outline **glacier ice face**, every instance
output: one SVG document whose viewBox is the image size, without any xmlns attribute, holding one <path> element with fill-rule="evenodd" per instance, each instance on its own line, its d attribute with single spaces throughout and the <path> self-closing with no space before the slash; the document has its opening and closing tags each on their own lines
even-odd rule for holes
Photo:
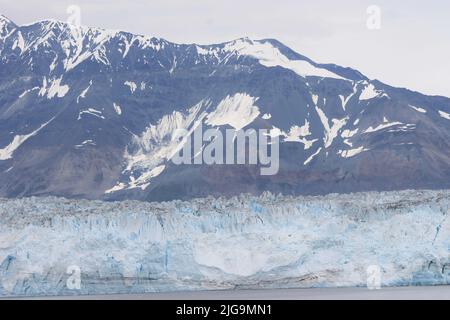
<svg viewBox="0 0 450 320">
<path fill-rule="evenodd" d="M 368 266 L 380 265 L 382 284 L 388 286 L 400 285 L 445 284 L 450 282 L 449 268 L 450 228 L 450 191 L 404 191 L 388 193 L 367 193 L 318 197 L 290 197 L 265 194 L 261 197 L 241 196 L 229 199 L 205 198 L 187 202 L 177 201 L 164 203 L 87 201 L 56 198 L 30 198 L 0 201 L 0 295 L 55 295 L 153 292 L 183 290 L 254 288 L 366 286 Z M 67 287 L 68 269 L 77 265 L 81 271 L 81 290 L 71 290 Z"/>
</svg>

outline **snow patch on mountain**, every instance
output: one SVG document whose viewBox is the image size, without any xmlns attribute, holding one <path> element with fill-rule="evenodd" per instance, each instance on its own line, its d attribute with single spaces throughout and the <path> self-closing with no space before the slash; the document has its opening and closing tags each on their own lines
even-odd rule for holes
<svg viewBox="0 0 450 320">
<path fill-rule="evenodd" d="M 24 52 L 26 48 L 26 44 L 22 34 L 21 31 L 18 31 L 17 33 L 17 37 L 13 44 L 12 49 L 13 50 L 17 49 L 16 48 L 20 49 L 21 54 L 22 53 Z"/>
<path fill-rule="evenodd" d="M 19 97 L 20 98 L 22 98 L 27 95 L 27 94 L 37 90 L 38 90 L 42 89 L 39 87 L 35 87 L 24 91 Z"/>
<path fill-rule="evenodd" d="M 443 118 L 449 120 L 450 120 L 450 114 L 446 112 L 439 110 L 439 115 Z"/>
<path fill-rule="evenodd" d="M 14 23 L 8 18 L 2 14 L 0 14 L 0 31 L 4 32 L 3 31 L 8 28 L 9 29 L 13 27 L 14 25 Z M 7 31 L 9 31 L 8 29 Z"/>
<path fill-rule="evenodd" d="M 194 129 L 204 120 L 206 125 L 215 126 L 223 126 L 228 125 L 238 130 L 243 128 L 255 120 L 260 114 L 259 109 L 254 103 L 259 99 L 244 93 L 238 93 L 234 95 L 225 97 L 209 114 L 206 110 L 212 106 L 210 100 L 203 100 L 183 113 L 176 111 L 171 114 L 163 116 L 156 124 L 152 124 L 139 136 L 133 137 L 131 144 L 127 148 L 124 155 L 127 164 L 123 173 L 127 180 L 122 180 L 115 186 L 108 190 L 109 193 L 124 189 L 129 189 L 140 188 L 144 190 L 147 188 L 152 178 L 156 177 L 164 171 L 166 162 L 172 158 L 183 146 L 185 141 L 178 141 L 175 136 L 178 129 L 183 129 L 188 131 L 188 135 L 191 135 Z"/>
<path fill-rule="evenodd" d="M 176 111 L 171 114 L 163 116 L 156 124 L 149 125 L 145 131 L 139 136 L 133 136 L 131 143 L 126 149 L 124 155 L 126 162 L 126 167 L 123 172 L 125 180 L 120 181 L 106 192 L 110 193 L 125 189 L 129 189 L 140 188 L 144 190 L 148 187 L 151 179 L 161 174 L 165 168 L 165 163 L 173 157 L 184 145 L 184 141 L 179 141 L 176 136 L 178 129 L 183 129 L 188 131 L 189 136 L 197 126 L 208 114 L 204 111 L 210 104 L 210 100 L 203 100 L 196 105 L 183 112 Z"/>
<path fill-rule="evenodd" d="M 291 127 L 288 134 L 287 133 L 285 141 L 290 142 L 295 142 L 293 141 L 299 142 L 301 137 L 305 137 L 311 134 L 309 131 L 309 123 L 308 123 L 304 126 L 300 127 L 296 125 Z"/>
<path fill-rule="evenodd" d="M 159 176 L 164 170 L 165 169 L 165 165 L 160 165 L 150 170 L 145 172 L 136 179 L 132 176 L 131 177 L 131 182 L 129 185 L 128 189 L 141 188 L 142 190 L 146 190 L 146 189 L 150 184 L 150 180 L 155 177 Z"/>
<path fill-rule="evenodd" d="M 105 191 L 105 194 L 110 194 L 115 192 L 120 191 L 126 188 L 127 186 L 126 184 L 121 182 L 117 182 L 117 184 L 113 187 L 112 188 Z"/>
<path fill-rule="evenodd" d="M 350 158 L 355 156 L 361 153 L 370 150 L 368 149 L 367 149 L 362 146 L 361 147 L 348 150 L 341 151 L 337 154 L 342 154 L 340 155 L 344 158 Z"/>
<path fill-rule="evenodd" d="M 318 102 L 319 96 L 315 94 L 312 94 L 311 97 L 314 104 L 315 105 L 317 106 Z"/>
<path fill-rule="evenodd" d="M 123 114 L 122 113 L 122 110 L 120 106 L 121 105 L 119 105 L 115 103 L 113 103 L 113 105 L 115 112 L 119 115 Z"/>
<path fill-rule="evenodd" d="M 51 99 L 55 97 L 62 98 L 69 92 L 70 87 L 67 85 L 63 85 L 61 84 L 62 80 L 62 78 L 49 80 L 48 81 L 46 77 L 44 77 L 43 82 L 43 84 L 39 92 L 40 97 L 41 96 L 47 96 L 48 99 Z"/>
<path fill-rule="evenodd" d="M 0 15 L 0 40 L 2 40 L 3 41 L 15 31 L 17 27 L 11 20 L 6 17 L 2 15 Z"/>
<path fill-rule="evenodd" d="M 81 120 L 84 114 L 85 115 L 90 115 L 104 120 L 105 118 L 102 114 L 102 112 L 93 108 L 90 108 L 80 111 L 78 116 L 77 120 Z"/>
<path fill-rule="evenodd" d="M 82 148 L 86 146 L 94 146 L 97 144 L 94 141 L 89 139 L 84 141 L 80 144 L 79 145 L 75 145 L 75 148 L 78 149 Z"/>
<path fill-rule="evenodd" d="M 346 97 L 343 95 L 339 95 L 340 101 L 341 99 L 341 104 L 344 111 L 346 111 L 346 107 L 348 103 L 351 99 L 357 92 L 357 87 L 355 84 L 353 87 L 353 92 L 349 95 Z"/>
<path fill-rule="evenodd" d="M 61 46 L 65 54 L 66 58 L 64 63 L 66 72 L 72 70 L 79 65 L 84 62 L 91 59 L 105 65 L 110 65 L 110 61 L 108 59 L 105 45 L 114 37 L 119 33 L 115 31 L 104 30 L 97 28 L 89 28 L 81 26 L 73 26 L 65 24 L 61 27 L 66 35 L 65 39 L 61 42 Z M 85 42 L 89 42 L 90 46 L 85 48 L 84 44 Z"/>
<path fill-rule="evenodd" d="M 325 148 L 329 148 L 332 144 L 335 138 L 337 137 L 339 130 L 345 126 L 348 120 L 348 116 L 342 119 L 332 119 L 331 123 L 332 121 L 331 127 L 328 118 L 325 114 L 322 109 L 321 109 L 317 106 L 317 102 L 316 105 L 315 109 L 316 109 L 325 131 L 324 134 L 324 146 Z"/>
<path fill-rule="evenodd" d="M 124 85 L 129 87 L 129 88 L 132 94 L 133 93 L 136 91 L 137 87 L 136 83 L 132 81 L 128 81 L 124 82 Z"/>
<path fill-rule="evenodd" d="M 302 126 L 298 126 L 296 125 L 292 126 L 287 134 L 283 133 L 285 137 L 284 142 L 299 142 L 304 144 L 304 149 L 306 150 L 310 149 L 313 145 L 319 139 L 308 140 L 305 138 L 311 135 L 310 128 L 310 123 L 305 118 L 305 124 Z"/>
<path fill-rule="evenodd" d="M 259 108 L 255 104 L 258 99 L 245 93 L 237 93 L 232 96 L 229 95 L 221 101 L 215 110 L 206 116 L 206 123 L 212 126 L 218 126 L 229 125 L 237 130 L 241 130 L 242 129 L 254 121 L 260 114 Z"/>
<path fill-rule="evenodd" d="M 13 158 L 13 155 L 16 150 L 25 142 L 32 137 L 36 135 L 46 126 L 55 118 L 53 118 L 48 121 L 40 126 L 39 128 L 28 134 L 22 135 L 16 135 L 13 139 L 10 144 L 0 150 L 0 160 L 7 160 Z"/>
<path fill-rule="evenodd" d="M 224 49 L 225 51 L 235 53 L 241 56 L 249 56 L 258 60 L 261 65 L 268 67 L 280 67 L 291 70 L 302 77 L 310 77 L 310 76 L 326 78 L 332 78 L 346 80 L 346 79 L 334 73 L 323 68 L 317 67 L 305 60 L 291 60 L 281 53 L 280 50 L 269 42 L 257 41 L 253 41 L 249 39 L 240 39 L 227 44 L 226 44 Z"/>
<path fill-rule="evenodd" d="M 313 145 L 319 139 L 308 140 L 305 138 L 311 135 L 309 124 L 308 120 L 305 119 L 305 124 L 301 126 L 295 125 L 290 128 L 288 132 L 286 132 L 277 127 L 274 126 L 273 125 L 268 134 L 271 138 L 282 137 L 284 142 L 296 142 L 304 144 L 304 149 L 306 150 L 310 149 Z"/>
<path fill-rule="evenodd" d="M 85 99 L 88 92 L 92 85 L 92 80 L 90 80 L 88 87 L 82 91 L 82 92 L 77 98 L 77 105 L 79 102 L 80 98 L 81 98 Z"/>
<path fill-rule="evenodd" d="M 369 128 L 364 131 L 364 133 L 371 133 L 375 132 L 388 128 L 395 126 L 403 125 L 403 123 L 399 122 L 389 122 L 385 121 L 384 123 L 377 125 L 379 126 L 374 127 L 370 126 Z"/>
<path fill-rule="evenodd" d="M 322 148 L 321 146 L 318 150 L 309 157 L 308 158 L 305 162 L 304 160 L 304 165 L 307 165 L 321 152 Z"/>
<path fill-rule="evenodd" d="M 418 112 L 426 114 L 424 113 L 428 113 L 427 112 L 425 109 L 411 105 L 408 106 Z"/>
<path fill-rule="evenodd" d="M 412 131 L 416 129 L 416 124 L 403 124 L 387 130 L 387 132 L 407 132 Z"/>
<path fill-rule="evenodd" d="M 56 53 L 55 57 L 52 62 L 50 66 L 49 65 L 49 70 L 51 74 L 56 68 L 58 64 L 58 60 L 59 58 L 57 54 Z"/>
<path fill-rule="evenodd" d="M 383 95 L 383 92 L 376 89 L 374 85 L 372 84 L 367 84 L 361 93 L 359 99 L 361 101 L 370 100 L 374 98 L 378 97 L 381 95 Z"/>
<path fill-rule="evenodd" d="M 342 132 L 341 137 L 344 138 L 350 138 L 354 136 L 359 130 L 359 128 L 354 129 L 356 130 L 351 130 L 347 129 Z"/>
</svg>

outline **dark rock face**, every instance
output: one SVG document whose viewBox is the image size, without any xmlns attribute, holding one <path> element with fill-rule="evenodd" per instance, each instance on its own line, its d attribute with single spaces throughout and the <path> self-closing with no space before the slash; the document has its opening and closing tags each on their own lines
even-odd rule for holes
<svg viewBox="0 0 450 320">
<path fill-rule="evenodd" d="M 322 194 L 338 192 L 397 190 L 422 188 L 437 189 L 450 187 L 450 98 L 431 97 L 370 80 L 357 71 L 339 66 L 318 64 L 273 40 L 242 39 L 212 46 L 180 45 L 160 39 L 92 28 L 76 27 L 59 22 L 47 21 L 20 27 L 4 17 L 0 17 L 0 196 L 11 197 L 54 195 L 76 198 L 119 200 L 124 199 L 157 200 L 185 199 L 207 195 L 230 196 L 244 192 L 258 194 L 266 190 L 288 194 Z M 271 129 L 271 134 L 280 136 L 280 171 L 274 176 L 261 176 L 257 165 L 174 165 L 169 159 L 176 147 L 172 139 L 176 128 L 193 129 L 197 120 L 203 122 L 204 129 L 213 128 L 223 131 L 230 128 Z"/>
</svg>

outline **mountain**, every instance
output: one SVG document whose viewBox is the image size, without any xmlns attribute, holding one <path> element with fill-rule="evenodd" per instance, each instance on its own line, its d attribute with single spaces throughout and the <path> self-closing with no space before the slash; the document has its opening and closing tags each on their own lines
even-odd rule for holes
<svg viewBox="0 0 450 320">
<path fill-rule="evenodd" d="M 259 194 L 266 190 L 286 194 L 318 194 L 411 189 L 440 189 L 450 187 L 450 99 L 392 87 L 376 80 L 371 80 L 356 70 L 331 64 L 319 64 L 272 39 L 256 40 L 245 38 L 215 45 L 176 44 L 162 39 L 123 32 L 76 26 L 51 20 L 20 26 L 1 15 L 0 20 L 0 182 L 0 197 L 49 196 L 115 200 L 133 199 L 158 201 L 208 196 L 229 196 L 241 193 Z M 174 165 L 169 158 L 177 148 L 172 138 L 177 128 L 192 129 L 201 119 L 204 129 L 270 129 L 270 135 L 280 137 L 280 171 L 274 176 L 260 176 L 258 165 Z"/>
</svg>

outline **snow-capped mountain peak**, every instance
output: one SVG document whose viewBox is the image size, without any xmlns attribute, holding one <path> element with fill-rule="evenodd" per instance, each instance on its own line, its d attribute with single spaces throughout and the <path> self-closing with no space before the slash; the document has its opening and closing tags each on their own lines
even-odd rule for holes
<svg viewBox="0 0 450 320">
<path fill-rule="evenodd" d="M 5 15 L 1 14 L 0 15 L 0 27 L 2 27 L 7 24 L 10 24 L 15 26 L 15 23 L 7 17 Z"/>
<path fill-rule="evenodd" d="M 13 36 L 3 44 L 5 49 L 9 48 L 18 52 L 22 55 L 39 48 L 48 48 L 58 55 L 60 60 L 65 59 L 63 71 L 68 72 L 84 61 L 94 60 L 112 68 L 117 68 L 127 56 L 129 52 L 139 50 L 142 55 L 139 61 L 149 65 L 148 56 L 158 56 L 158 51 L 165 48 L 178 53 L 163 54 L 164 60 L 168 59 L 172 61 L 159 61 L 157 62 L 170 72 L 183 65 L 179 62 L 191 63 L 228 64 L 235 64 L 243 58 L 251 59 L 266 67 L 280 67 L 290 70 L 303 77 L 312 76 L 339 79 L 354 79 L 332 65 L 320 65 L 305 57 L 296 53 L 275 40 L 253 40 L 247 37 L 216 45 L 178 45 L 162 39 L 147 36 L 135 35 L 126 32 L 81 26 L 77 26 L 56 20 L 49 19 L 18 27 Z M 16 27 L 10 20 L 5 18 L 5 28 L 10 32 Z M 197 56 L 192 56 L 193 48 Z"/>
<path fill-rule="evenodd" d="M 16 24 L 11 21 L 10 19 L 3 15 L 0 15 L 0 41 L 2 40 L 13 31 L 17 28 Z"/>
</svg>

